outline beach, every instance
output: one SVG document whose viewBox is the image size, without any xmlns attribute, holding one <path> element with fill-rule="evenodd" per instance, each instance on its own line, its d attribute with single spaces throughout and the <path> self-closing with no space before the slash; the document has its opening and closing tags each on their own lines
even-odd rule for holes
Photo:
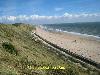
<svg viewBox="0 0 100 75">
<path fill-rule="evenodd" d="M 88 36 L 89 37 L 80 35 L 73 34 L 66 32 L 67 33 L 62 32 L 58 32 L 48 31 L 43 29 L 39 27 L 36 27 L 36 34 L 37 34 L 48 41 L 50 41 L 50 42 L 59 46 L 63 48 L 71 51 L 72 52 L 82 56 L 90 59 L 96 62 L 100 63 L 100 39 L 94 38 L 96 37 Z"/>
</svg>

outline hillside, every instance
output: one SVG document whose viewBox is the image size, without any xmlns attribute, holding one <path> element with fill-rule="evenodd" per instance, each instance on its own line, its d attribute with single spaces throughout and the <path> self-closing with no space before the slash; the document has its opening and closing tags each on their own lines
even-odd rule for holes
<svg viewBox="0 0 100 75">
<path fill-rule="evenodd" d="M 82 67 L 80 64 L 76 64 L 71 61 L 63 59 L 60 54 L 56 54 L 52 51 L 52 47 L 50 50 L 47 45 L 43 44 L 42 42 L 38 40 L 32 39 L 34 37 L 31 35 L 31 31 L 34 30 L 35 30 L 35 28 L 34 26 L 20 23 L 15 23 L 17 24 L 0 24 L 0 75 L 99 75 L 100 73 L 100 72 L 95 69 L 87 68 Z M 37 67 L 35 68 L 42 67 L 46 67 L 44 66 L 54 67 L 61 66 L 65 68 L 66 69 L 35 69 L 32 67 Z M 30 65 L 31 67 L 31 68 L 29 67 Z"/>
</svg>

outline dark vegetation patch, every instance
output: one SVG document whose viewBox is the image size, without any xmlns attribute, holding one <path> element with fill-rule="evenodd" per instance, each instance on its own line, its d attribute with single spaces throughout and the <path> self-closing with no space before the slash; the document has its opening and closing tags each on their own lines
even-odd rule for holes
<svg viewBox="0 0 100 75">
<path fill-rule="evenodd" d="M 11 43 L 7 42 L 3 42 L 2 45 L 2 46 L 6 51 L 7 52 L 11 53 L 12 54 L 18 55 L 18 51 L 16 49 Z"/>
<path fill-rule="evenodd" d="M 12 25 L 17 27 L 21 25 L 23 23 L 14 23 L 16 24 L 12 24 Z"/>
</svg>

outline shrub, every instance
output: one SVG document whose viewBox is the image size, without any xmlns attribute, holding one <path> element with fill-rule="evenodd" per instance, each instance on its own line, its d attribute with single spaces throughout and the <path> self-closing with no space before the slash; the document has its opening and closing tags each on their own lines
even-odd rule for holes
<svg viewBox="0 0 100 75">
<path fill-rule="evenodd" d="M 3 44 L 2 42 L 2 47 L 8 52 L 12 54 L 16 54 L 17 56 L 18 53 L 14 46 L 10 43 L 8 42 L 4 42 Z"/>
<path fill-rule="evenodd" d="M 16 24 L 12 24 L 12 25 L 17 27 L 21 25 L 23 23 L 14 23 Z"/>
</svg>

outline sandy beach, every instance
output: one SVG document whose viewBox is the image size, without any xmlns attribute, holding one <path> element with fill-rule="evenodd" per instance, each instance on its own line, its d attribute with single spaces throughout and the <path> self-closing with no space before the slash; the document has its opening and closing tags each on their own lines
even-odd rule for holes
<svg viewBox="0 0 100 75">
<path fill-rule="evenodd" d="M 100 39 L 97 39 L 93 37 L 89 37 L 78 35 L 73 34 L 69 33 L 65 32 L 67 33 L 59 32 L 52 32 L 44 30 L 38 27 L 36 27 L 36 33 L 43 38 L 53 43 L 58 45 L 59 46 L 71 51 L 79 55 L 81 55 L 87 58 L 89 58 L 99 63 L 100 63 Z"/>
</svg>

